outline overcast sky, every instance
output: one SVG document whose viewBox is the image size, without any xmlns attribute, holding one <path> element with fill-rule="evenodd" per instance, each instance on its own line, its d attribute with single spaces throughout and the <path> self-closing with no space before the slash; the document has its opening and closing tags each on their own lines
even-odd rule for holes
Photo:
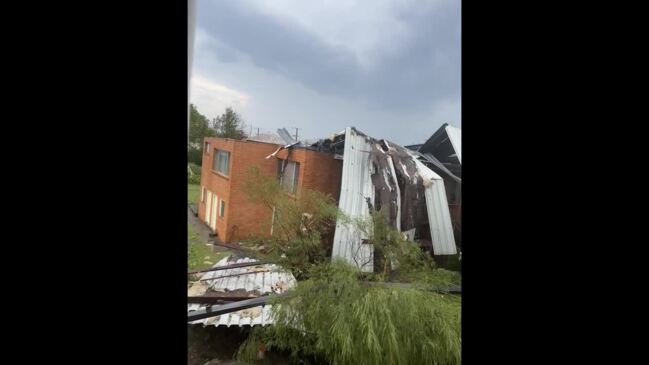
<svg viewBox="0 0 649 365">
<path fill-rule="evenodd" d="M 403 145 L 422 143 L 444 122 L 461 128 L 461 21 L 459 0 L 423 0 L 308 1 L 286 0 L 198 0 L 191 92 L 191 101 L 210 119 L 219 115 L 229 106 L 242 115 L 247 125 L 267 133 L 286 126 L 292 134 L 298 126 L 300 138 L 316 139 L 329 136 L 351 125 L 377 138 L 386 138 Z"/>
</svg>

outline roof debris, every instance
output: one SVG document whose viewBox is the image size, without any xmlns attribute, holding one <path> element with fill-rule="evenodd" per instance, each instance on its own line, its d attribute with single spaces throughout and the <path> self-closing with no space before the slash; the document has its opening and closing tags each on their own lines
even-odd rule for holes
<svg viewBox="0 0 649 365">
<path fill-rule="evenodd" d="M 206 272 L 196 283 L 188 289 L 188 295 L 194 303 L 188 303 L 188 313 L 205 310 L 213 302 L 263 297 L 273 294 L 281 294 L 286 292 L 296 285 L 296 281 L 292 274 L 281 270 L 276 264 L 263 264 L 251 265 L 259 261 L 246 257 L 237 259 L 232 255 L 221 260 L 214 265 L 213 269 L 228 267 L 234 267 L 223 270 L 215 270 Z M 272 305 L 266 305 L 262 308 L 256 307 L 219 315 L 215 317 L 200 319 L 188 323 L 219 326 L 244 326 L 265 325 L 273 323 L 271 312 Z"/>
<path fill-rule="evenodd" d="M 457 253 L 443 179 L 420 161 L 414 152 L 385 139 L 379 140 L 368 136 L 352 127 L 347 127 L 344 136 L 337 135 L 328 140 L 319 142 L 311 147 L 338 153 L 337 148 L 343 144 L 343 167 L 339 208 L 352 218 L 367 218 L 372 210 L 384 209 L 390 225 L 399 231 L 406 232 L 409 239 L 431 240 L 434 255 L 451 255 Z M 336 227 L 332 257 L 342 257 L 364 271 L 373 271 L 373 245 L 362 243 L 368 240 L 359 229 L 348 225 L 339 224 Z"/>
</svg>

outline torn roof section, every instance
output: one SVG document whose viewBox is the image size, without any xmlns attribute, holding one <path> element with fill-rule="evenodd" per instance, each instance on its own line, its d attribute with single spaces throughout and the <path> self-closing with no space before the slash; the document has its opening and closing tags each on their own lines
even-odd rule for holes
<svg viewBox="0 0 649 365">
<path fill-rule="evenodd" d="M 249 136 L 245 138 L 245 140 L 279 145 L 286 146 L 285 148 L 294 147 L 306 147 L 307 143 L 297 140 L 293 137 L 290 134 L 285 128 L 281 128 L 277 130 L 277 133 L 268 133 L 258 134 L 254 136 Z"/>
<path fill-rule="evenodd" d="M 442 164 L 457 177 L 461 178 L 461 130 L 445 123 L 422 145 L 413 145 L 410 148 L 424 155 L 429 154 Z"/>
<path fill-rule="evenodd" d="M 254 136 L 250 136 L 246 138 L 246 140 L 264 143 L 275 144 L 280 145 L 284 145 L 285 143 L 284 141 L 279 135 L 275 134 L 267 133 L 269 134 L 259 134 Z"/>
<path fill-rule="evenodd" d="M 378 140 L 368 136 L 352 127 L 347 127 L 344 136 L 335 135 L 328 140 L 319 142 L 315 147 L 326 148 L 343 153 L 343 166 L 339 207 L 341 211 L 353 219 L 367 219 L 373 210 L 383 210 L 391 226 L 403 232 L 415 230 L 414 239 L 431 242 L 434 255 L 451 255 L 457 253 L 443 179 L 429 168 L 420 162 L 412 151 L 386 140 Z M 366 243 L 365 232 L 352 225 L 339 223 L 335 229 L 332 258 L 341 257 L 363 271 L 373 272 L 373 245 Z"/>
<path fill-rule="evenodd" d="M 445 129 L 447 134 L 456 154 L 458 159 L 461 165 L 461 130 L 455 127 L 448 125 L 447 125 Z"/>
<path fill-rule="evenodd" d="M 280 294 L 285 292 L 296 285 L 296 281 L 293 275 L 289 272 L 280 271 L 280 267 L 272 264 L 259 264 L 261 265 L 206 272 L 193 286 L 188 289 L 188 296 L 203 296 L 213 294 L 227 295 L 228 293 L 240 296 L 248 296 L 252 298 L 272 294 Z M 245 326 L 266 325 L 274 323 L 271 310 L 272 305 L 267 305 L 263 307 L 255 307 L 191 322 L 191 324 L 198 324 L 218 326 Z M 236 263 L 253 262 L 257 260 L 245 257 L 237 259 L 230 255 L 216 263 L 213 267 L 230 265 Z M 189 303 L 188 312 L 206 308 L 209 304 Z"/>
<path fill-rule="evenodd" d="M 335 136 L 332 140 L 331 148 L 341 148 L 335 143 L 344 142 L 343 166 L 339 207 L 342 212 L 354 219 L 366 219 L 370 217 L 369 207 L 367 200 L 373 203 L 375 191 L 372 181 L 371 176 L 375 172 L 369 158 L 369 152 L 372 147 L 371 142 L 362 134 L 358 133 L 355 129 L 348 127 L 345 132 L 343 141 L 336 141 Z M 362 242 L 368 238 L 364 232 L 350 225 L 338 222 L 334 235 L 332 258 L 341 257 L 365 272 L 373 272 L 373 246 Z"/>
</svg>

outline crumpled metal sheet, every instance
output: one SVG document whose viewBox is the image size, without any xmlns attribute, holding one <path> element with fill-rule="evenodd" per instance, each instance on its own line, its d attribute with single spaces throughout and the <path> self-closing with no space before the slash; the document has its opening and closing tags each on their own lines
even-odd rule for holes
<svg viewBox="0 0 649 365">
<path fill-rule="evenodd" d="M 443 179 L 414 157 L 418 172 L 424 180 L 425 192 L 425 197 L 433 250 L 434 255 L 452 255 L 457 254 L 457 248 L 455 243 L 454 232 L 447 200 Z"/>
<path fill-rule="evenodd" d="M 193 285 L 188 290 L 188 296 L 198 296 L 203 295 L 208 291 L 225 292 L 242 291 L 257 295 L 280 294 L 296 286 L 296 280 L 290 272 L 281 271 L 279 266 L 272 264 L 264 264 L 258 266 L 254 266 L 207 272 Z M 272 304 L 261 307 L 251 308 L 218 316 L 190 322 L 190 324 L 198 324 L 220 326 L 247 326 L 274 324 L 271 313 Z M 242 258 L 232 261 L 230 256 L 219 261 L 213 267 L 224 266 L 236 263 L 243 263 L 257 261 L 250 258 Z M 188 313 L 209 306 L 208 304 L 201 304 L 193 303 L 188 305 Z"/>
<path fill-rule="evenodd" d="M 371 175 L 375 168 L 369 158 L 370 151 L 373 147 L 367 137 L 348 126 L 345 132 L 345 139 L 343 165 L 339 203 L 339 209 L 352 219 L 367 219 L 370 215 L 368 200 L 373 204 L 375 191 Z M 335 230 L 332 254 L 332 258 L 340 257 L 352 264 L 357 266 L 362 272 L 373 272 L 373 245 L 366 244 L 362 241 L 368 238 L 365 233 L 350 225 L 338 222 Z"/>
<path fill-rule="evenodd" d="M 390 225 L 396 229 L 414 236 L 414 228 L 429 223 L 434 255 L 447 255 L 456 253 L 453 231 L 443 180 L 440 176 L 420 162 L 414 152 L 386 140 L 376 140 L 349 126 L 345 132 L 343 166 L 339 207 L 341 211 L 354 220 L 369 218 L 372 210 L 380 210 L 385 213 Z M 365 232 L 352 225 L 338 223 L 335 229 L 332 258 L 341 257 L 363 271 L 373 272 L 373 245 L 365 243 L 367 238 Z"/>
</svg>

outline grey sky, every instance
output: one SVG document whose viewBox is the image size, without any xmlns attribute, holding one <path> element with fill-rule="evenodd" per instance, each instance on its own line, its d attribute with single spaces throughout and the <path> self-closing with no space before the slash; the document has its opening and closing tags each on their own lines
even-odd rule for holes
<svg viewBox="0 0 649 365">
<path fill-rule="evenodd" d="M 191 98 L 201 112 L 210 118 L 220 115 L 229 105 L 242 115 L 247 124 L 266 132 L 273 131 L 280 127 L 300 127 L 299 135 L 312 139 L 329 136 L 351 125 L 375 137 L 387 138 L 401 144 L 421 143 L 445 122 L 461 128 L 460 101 L 461 83 L 460 0 L 407 1 L 374 1 L 220 0 L 198 0 Z"/>
</svg>

